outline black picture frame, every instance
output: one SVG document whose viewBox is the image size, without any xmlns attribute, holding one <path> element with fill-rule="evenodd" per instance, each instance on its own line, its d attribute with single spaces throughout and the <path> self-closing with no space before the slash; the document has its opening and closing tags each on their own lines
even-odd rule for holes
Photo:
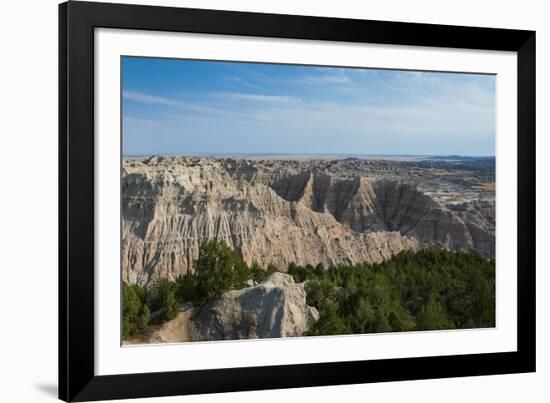
<svg viewBox="0 0 550 403">
<path fill-rule="evenodd" d="M 330 385 L 527 372 L 535 372 L 535 35 L 534 31 L 391 22 L 238 12 L 70 1 L 59 5 L 59 398 L 66 401 L 82 401 Z M 517 294 L 518 298 L 518 350 L 514 352 L 291 365 L 96 376 L 94 372 L 94 163 L 94 74 L 94 29 L 99 27 L 127 29 L 217 34 L 333 41 L 510 51 L 517 52 L 518 228 Z"/>
</svg>

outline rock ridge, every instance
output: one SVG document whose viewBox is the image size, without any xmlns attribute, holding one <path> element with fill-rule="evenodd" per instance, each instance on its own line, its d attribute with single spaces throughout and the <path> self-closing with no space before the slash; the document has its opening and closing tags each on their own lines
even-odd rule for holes
<svg viewBox="0 0 550 403">
<path fill-rule="evenodd" d="M 444 206 L 422 191 L 414 184 L 376 179 L 348 172 L 340 174 L 290 161 L 280 164 L 232 159 L 160 157 L 144 160 L 124 160 L 122 178 L 122 258 L 123 280 L 130 283 L 147 284 L 157 278 L 174 278 L 193 270 L 192 263 L 197 257 L 200 244 L 205 239 L 223 240 L 240 253 L 247 262 L 257 261 L 264 266 L 271 263 L 283 270 L 291 263 L 329 266 L 343 263 L 380 262 L 403 250 L 416 250 L 429 244 L 459 250 L 472 250 L 488 257 L 494 257 L 494 203 L 484 201 Z"/>
</svg>

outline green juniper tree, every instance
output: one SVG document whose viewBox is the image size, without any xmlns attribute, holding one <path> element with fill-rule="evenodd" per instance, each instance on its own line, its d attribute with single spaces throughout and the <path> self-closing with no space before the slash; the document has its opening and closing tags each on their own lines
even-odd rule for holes
<svg viewBox="0 0 550 403">
<path fill-rule="evenodd" d="M 123 283 L 122 296 L 123 294 L 122 313 L 123 317 L 122 324 L 122 330 L 123 338 L 127 338 L 138 334 L 147 328 L 150 317 L 150 311 L 145 302 L 146 297 L 146 293 L 144 289 L 137 285 L 130 285 Z"/>
</svg>

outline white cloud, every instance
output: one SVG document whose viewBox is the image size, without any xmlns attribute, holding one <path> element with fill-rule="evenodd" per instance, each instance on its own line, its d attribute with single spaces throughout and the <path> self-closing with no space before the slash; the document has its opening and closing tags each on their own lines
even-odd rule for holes
<svg viewBox="0 0 550 403">
<path fill-rule="evenodd" d="M 149 104 L 172 105 L 178 105 L 179 103 L 177 100 L 146 94 L 140 92 L 130 91 L 123 91 L 123 98 L 129 100 L 141 103 Z"/>
<path fill-rule="evenodd" d="M 233 92 L 219 92 L 212 95 L 216 96 L 236 100 L 257 102 L 272 103 L 294 104 L 298 104 L 304 102 L 300 98 L 292 96 L 280 95 L 273 95 L 253 94 Z"/>
<path fill-rule="evenodd" d="M 299 81 L 308 84 L 351 84 L 352 80 L 346 75 L 342 74 L 327 74 L 325 75 L 314 75 L 301 78 Z"/>
<path fill-rule="evenodd" d="M 159 105 L 179 107 L 179 108 L 188 109 L 189 111 L 203 113 L 212 113 L 216 111 L 216 109 L 206 105 L 202 105 L 195 103 L 186 102 L 174 99 L 147 94 L 135 91 L 123 91 L 123 99 L 146 104 L 155 104 Z"/>
<path fill-rule="evenodd" d="M 263 90 L 263 88 L 240 77 L 236 76 L 228 76 L 227 79 L 232 82 L 250 88 L 258 90 Z"/>
</svg>

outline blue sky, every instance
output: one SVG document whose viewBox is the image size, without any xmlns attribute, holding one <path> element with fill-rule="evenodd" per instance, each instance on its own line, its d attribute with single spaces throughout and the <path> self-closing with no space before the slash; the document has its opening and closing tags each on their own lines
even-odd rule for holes
<svg viewBox="0 0 550 403">
<path fill-rule="evenodd" d="M 226 153 L 342 154 L 473 155 L 495 155 L 495 77 L 488 75 L 340 68 L 125 57 L 122 62 L 123 120 L 123 155 Z"/>
</svg>

